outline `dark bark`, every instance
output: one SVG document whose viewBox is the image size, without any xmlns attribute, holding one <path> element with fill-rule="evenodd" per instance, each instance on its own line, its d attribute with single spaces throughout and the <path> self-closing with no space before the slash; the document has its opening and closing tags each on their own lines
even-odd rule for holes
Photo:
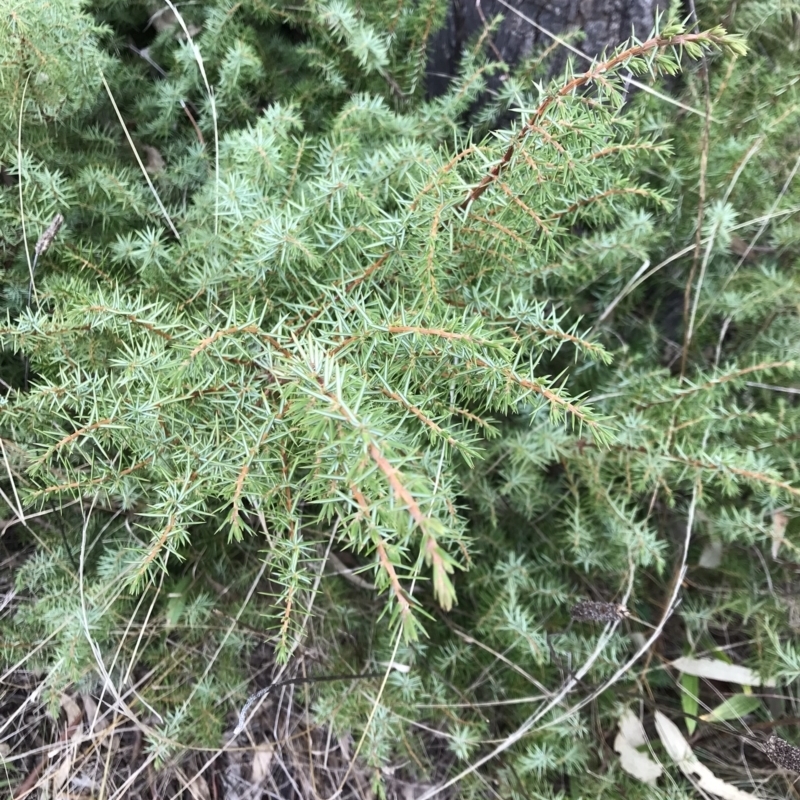
<svg viewBox="0 0 800 800">
<path fill-rule="evenodd" d="M 494 47 L 491 52 L 496 59 L 498 53 L 504 62 L 512 66 L 528 56 L 532 51 L 551 45 L 553 40 L 495 0 L 451 0 L 445 26 L 435 35 L 430 51 L 428 69 L 428 93 L 433 96 L 444 93 L 451 77 L 457 74 L 462 51 L 469 40 L 484 29 L 485 24 L 499 14 L 504 18 L 499 29 L 492 38 Z M 560 36 L 580 29 L 584 34 L 583 40 L 575 43 L 579 50 L 591 58 L 626 41 L 632 33 L 639 37 L 646 37 L 652 30 L 657 9 L 667 7 L 664 0 L 520 0 L 506 0 L 523 14 L 551 32 Z M 563 70 L 568 52 L 559 47 L 550 65 L 551 72 Z M 579 70 L 587 63 L 575 56 L 582 62 L 576 65 Z"/>
</svg>

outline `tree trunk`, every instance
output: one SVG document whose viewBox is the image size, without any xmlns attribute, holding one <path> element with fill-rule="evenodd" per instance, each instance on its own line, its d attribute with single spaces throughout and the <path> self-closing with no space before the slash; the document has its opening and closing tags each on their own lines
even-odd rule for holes
<svg viewBox="0 0 800 800">
<path fill-rule="evenodd" d="M 542 49 L 552 44 L 552 38 L 496 0 L 451 0 L 445 26 L 435 35 L 430 51 L 428 67 L 428 91 L 431 96 L 442 94 L 452 78 L 457 74 L 463 49 L 498 13 L 504 17 L 499 29 L 493 36 L 492 54 L 512 66 L 531 54 L 534 49 Z M 667 7 L 666 0 L 517 0 L 507 0 L 508 4 L 549 32 L 561 36 L 579 30 L 584 34 L 583 40 L 574 43 L 588 58 L 594 58 L 605 49 L 611 49 L 628 39 L 632 32 L 638 37 L 646 37 L 653 28 L 656 11 Z M 558 48 L 550 65 L 553 73 L 563 69 L 568 54 L 564 48 Z M 578 70 L 589 63 L 576 56 Z"/>
</svg>

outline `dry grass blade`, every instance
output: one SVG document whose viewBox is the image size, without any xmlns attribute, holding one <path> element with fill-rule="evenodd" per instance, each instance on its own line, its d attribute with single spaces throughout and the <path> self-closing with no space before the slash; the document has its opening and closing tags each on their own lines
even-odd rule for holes
<svg viewBox="0 0 800 800">
<path fill-rule="evenodd" d="M 761 223 L 757 231 L 741 254 L 739 260 L 726 278 L 720 290 L 725 291 L 741 267 L 747 260 L 771 220 L 779 216 L 797 213 L 798 209 L 788 209 L 782 212 L 777 211 L 778 206 L 790 187 L 800 167 L 800 155 L 799 155 L 776 198 L 765 216 L 756 221 Z M 699 325 L 702 325 L 713 311 L 713 306 L 701 318 Z"/>
<path fill-rule="evenodd" d="M 204 62 L 199 49 L 194 41 L 192 34 L 183 17 L 171 0 L 164 0 L 165 4 L 169 7 L 182 29 L 191 48 L 202 78 L 208 96 L 211 109 L 214 134 L 215 160 L 215 210 L 214 231 L 216 235 L 219 230 L 219 207 L 220 173 L 218 118 L 214 94 L 207 77 Z"/>
<path fill-rule="evenodd" d="M 30 255 L 28 244 L 25 220 L 25 214 L 23 198 L 22 144 L 22 123 L 24 111 L 26 93 L 32 73 L 29 70 L 22 90 L 20 107 L 18 119 L 17 156 L 17 160 L 19 175 L 18 184 L 21 228 L 23 240 L 23 246 L 29 271 L 30 285 L 35 293 L 33 264 Z"/>
<path fill-rule="evenodd" d="M 623 299 L 662 269 L 682 257 L 694 251 L 695 244 L 691 244 L 672 254 L 650 269 L 650 261 L 645 261 L 620 292 L 606 307 L 589 333 L 590 335 L 597 326 L 604 322 L 619 303 Z M 769 213 L 737 224 L 730 228 L 731 232 L 744 229 L 756 224 L 762 224 L 762 231 L 770 221 L 778 218 L 791 216 L 800 212 L 800 207 L 795 207 L 778 211 L 773 208 Z M 708 244 L 710 237 L 706 237 L 701 244 Z M 698 324 L 702 325 L 705 320 L 705 315 Z"/>
<path fill-rule="evenodd" d="M 756 796 L 741 790 L 737 787 L 720 779 L 707 767 L 700 762 L 678 727 L 661 712 L 655 711 L 655 724 L 662 744 L 678 768 L 694 783 L 701 792 L 705 792 L 725 800 L 756 800 Z"/>
<path fill-rule="evenodd" d="M 131 137 L 127 126 L 117 105 L 116 101 L 106 80 L 105 76 L 101 75 L 101 80 L 124 132 L 127 140 L 137 162 L 150 190 L 153 195 L 160 210 L 170 229 L 177 240 L 180 240 L 180 235 L 177 229 L 173 223 L 152 181 L 149 173 Z"/>
<path fill-rule="evenodd" d="M 425 792 L 418 800 L 429 800 L 476 771 L 485 764 L 507 750 L 523 738 L 547 713 L 558 705 L 578 684 L 601 655 L 619 625 L 620 619 L 606 626 L 591 654 L 570 679 L 515 731 L 489 753 L 475 761 L 470 766 L 441 785 Z M 623 600 L 623 605 L 628 602 L 633 586 L 635 572 L 631 566 L 626 590 Z M 571 716 L 572 712 L 568 710 L 564 716 Z"/>
</svg>

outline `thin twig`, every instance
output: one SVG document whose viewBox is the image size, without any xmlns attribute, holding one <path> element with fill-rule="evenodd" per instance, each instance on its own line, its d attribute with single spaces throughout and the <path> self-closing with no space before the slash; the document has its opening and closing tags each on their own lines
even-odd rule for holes
<svg viewBox="0 0 800 800">
<path fill-rule="evenodd" d="M 423 794 L 418 800 L 428 800 L 474 772 L 481 766 L 507 750 L 526 735 L 540 719 L 560 702 L 578 683 L 597 659 L 619 624 L 618 621 L 607 626 L 593 652 L 584 664 L 551 700 L 538 710 L 491 752 L 477 761 L 442 785 L 434 788 Z M 673 590 L 662 618 L 650 636 L 629 660 L 624 664 L 608 679 L 590 694 L 557 718 L 547 722 L 548 727 L 573 717 L 576 713 L 617 682 L 652 645 L 660 635 L 664 627 L 677 606 L 681 585 L 687 569 L 686 565 L 699 487 L 696 484 L 690 505 L 681 561 L 674 581 Z M 631 568 L 627 590 L 621 604 L 625 606 L 632 590 L 634 573 Z"/>
<path fill-rule="evenodd" d="M 664 267 L 691 252 L 694 248 L 694 244 L 690 244 L 669 256 L 654 267 L 649 268 L 650 261 L 646 261 L 605 309 L 600 316 L 594 326 L 586 335 L 591 335 L 592 331 L 605 320 L 622 299 L 634 291 L 642 284 L 653 276 Z M 776 212 L 774 210 L 764 215 L 741 222 L 728 230 L 732 232 L 746 228 L 762 222 L 762 230 L 769 221 L 778 217 L 796 215 L 800 210 L 800 206 Z M 703 240 L 704 245 L 709 241 L 710 236 Z M 705 316 L 700 323 L 704 322 Z"/>
<path fill-rule="evenodd" d="M 691 313 L 690 308 L 692 293 L 702 239 L 702 227 L 704 218 L 706 197 L 706 181 L 710 133 L 711 100 L 707 65 L 703 64 L 701 69 L 704 81 L 706 110 L 701 142 L 698 206 L 694 247 L 692 263 L 684 292 L 683 314 L 684 326 L 683 344 L 681 353 L 680 372 L 681 380 L 684 377 L 687 363 L 689 349 L 693 335 L 695 314 L 716 230 L 712 232 L 711 240 L 706 248 L 699 281 L 695 293 Z"/>
<path fill-rule="evenodd" d="M 556 693 L 532 715 L 515 731 L 504 739 L 494 750 L 474 762 L 467 768 L 440 786 L 432 788 L 419 797 L 418 800 L 428 800 L 473 773 L 481 766 L 507 750 L 528 733 L 538 721 L 563 700 L 578 684 L 601 655 L 622 620 L 607 624 L 602 632 L 594 649 L 582 666 L 563 685 L 560 690 Z M 634 571 L 631 565 L 627 588 L 621 604 L 626 605 L 632 591 L 634 578 Z"/>
<path fill-rule="evenodd" d="M 358 674 L 342 674 L 306 677 L 301 676 L 271 683 L 248 698 L 240 713 L 237 726 L 233 735 L 238 736 L 244 729 L 247 723 L 247 715 L 254 704 L 274 690 L 286 686 L 338 681 L 367 679 L 383 677 L 385 673 L 381 672 L 370 672 Z"/>
</svg>

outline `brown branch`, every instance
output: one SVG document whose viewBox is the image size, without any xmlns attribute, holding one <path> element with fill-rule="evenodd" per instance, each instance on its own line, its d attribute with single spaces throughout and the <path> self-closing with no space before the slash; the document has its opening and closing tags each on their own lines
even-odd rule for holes
<svg viewBox="0 0 800 800">
<path fill-rule="evenodd" d="M 716 464 L 696 459 L 661 453 L 653 453 L 644 446 L 638 446 L 619 444 L 615 444 L 610 447 L 614 450 L 622 450 L 650 455 L 655 455 L 667 461 L 713 472 L 729 472 L 751 481 L 761 483 L 781 489 L 795 496 L 800 497 L 800 488 L 795 487 L 787 482 L 779 480 L 763 473 L 722 464 Z M 581 440 L 578 444 L 581 448 L 592 447 L 592 443 Z"/>
<path fill-rule="evenodd" d="M 74 258 L 80 265 L 93 271 L 105 280 L 112 281 L 113 279 L 110 274 L 106 273 L 97 266 L 79 254 L 74 246 L 66 243 L 65 247 L 70 257 Z"/>
<path fill-rule="evenodd" d="M 585 206 L 611 196 L 625 194 L 634 194 L 647 197 L 653 194 L 648 190 L 635 187 L 622 187 L 618 188 L 614 188 L 576 202 L 564 210 L 553 214 L 548 218 L 553 219 L 559 219 Z"/>
<path fill-rule="evenodd" d="M 379 557 L 381 567 L 387 574 L 392 590 L 400 607 L 400 612 L 403 617 L 407 617 L 411 612 L 411 606 L 401 585 L 393 564 L 388 557 L 383 539 L 375 531 L 373 537 Z M 351 492 L 360 508 L 359 515 L 365 517 L 368 521 L 370 511 L 368 502 L 361 491 L 355 484 L 351 484 Z"/>
<path fill-rule="evenodd" d="M 146 571 L 149 566 L 159 553 L 163 547 L 175 526 L 176 517 L 172 514 L 164 530 L 156 542 L 151 548 L 144 560 L 137 571 L 136 576 L 138 580 Z"/>
<path fill-rule="evenodd" d="M 726 465 L 719 465 L 705 462 L 695 459 L 689 459 L 676 456 L 663 456 L 666 460 L 687 465 L 714 472 L 727 471 L 747 479 L 779 488 L 795 496 L 800 497 L 800 489 L 797 488 L 786 482 L 778 480 L 762 473 Z"/>
<path fill-rule="evenodd" d="M 386 251 L 378 258 L 358 277 L 350 280 L 344 287 L 344 293 L 347 294 L 381 268 L 389 257 L 391 251 Z M 301 324 L 296 333 L 297 336 L 302 335 L 307 329 L 332 303 L 328 302 L 323 305 L 324 295 L 316 300 L 314 304 L 320 306 L 317 310 Z M 334 287 L 338 286 L 339 282 L 333 284 Z"/>
<path fill-rule="evenodd" d="M 441 329 L 428 328 L 413 326 L 405 326 L 391 325 L 386 327 L 385 331 L 391 334 L 401 334 L 413 333 L 421 335 L 429 335 L 450 340 L 467 341 L 477 345 L 491 347 L 494 343 L 487 340 L 477 339 L 467 334 L 452 332 Z M 349 345 L 368 335 L 378 333 L 381 329 L 365 331 L 349 336 L 328 352 L 332 357 Z"/>
<path fill-rule="evenodd" d="M 457 207 L 461 209 L 467 208 L 484 193 L 491 183 L 495 181 L 510 162 L 518 147 L 531 132 L 537 129 L 537 123 L 551 105 L 577 88 L 601 77 L 604 73 L 629 59 L 646 53 L 653 49 L 681 45 L 698 41 L 715 42 L 718 38 L 711 34 L 701 33 L 680 35 L 671 38 L 655 37 L 637 46 L 628 49 L 606 61 L 596 65 L 583 74 L 575 77 L 561 88 L 556 94 L 548 96 L 540 105 L 498 162 L 469 193 L 467 198 Z M 387 250 L 368 268 L 362 276 L 346 285 L 345 289 L 346 293 L 365 280 L 384 264 L 391 252 Z M 445 173 L 466 156 L 477 149 L 472 145 L 452 158 L 439 172 Z M 318 319 L 329 303 L 315 312 L 302 323 L 297 333 L 302 334 L 314 320 Z M 411 211 L 415 208 L 420 197 L 429 191 L 434 184 L 429 181 L 411 205 Z M 507 236 L 520 240 L 512 232 L 499 226 Z M 324 298 L 320 298 L 317 302 L 321 303 Z"/>
<path fill-rule="evenodd" d="M 442 204 L 437 208 L 432 220 L 430 228 L 430 239 L 426 261 L 426 271 L 430 285 L 430 292 L 437 298 L 439 294 L 435 275 L 434 262 L 436 254 L 436 241 L 440 226 L 440 216 L 446 205 Z"/>
<path fill-rule="evenodd" d="M 591 352 L 601 353 L 606 352 L 602 346 L 598 344 L 569 333 L 539 326 L 528 323 L 523 323 L 524 327 L 540 332 L 546 336 L 569 342 L 573 344 L 577 347 L 583 348 Z"/>
<path fill-rule="evenodd" d="M 381 566 L 388 575 L 393 592 L 400 607 L 400 612 L 403 617 L 407 617 L 411 612 L 410 604 L 403 590 L 393 565 L 388 557 L 383 540 L 378 537 L 374 539 Z"/>
<path fill-rule="evenodd" d="M 243 489 L 244 482 L 250 470 L 249 461 L 242 467 L 235 483 L 235 488 L 232 500 L 231 527 L 235 526 L 239 517 L 239 502 Z M 251 448 L 250 457 L 252 457 L 253 451 Z"/>
<path fill-rule="evenodd" d="M 428 417 L 417 407 L 404 400 L 401 396 L 386 388 L 381 388 L 381 392 L 385 395 L 401 405 L 409 412 L 419 419 L 422 423 L 430 428 L 437 434 L 441 436 L 454 448 L 458 448 L 459 444 L 455 439 L 444 431 L 438 424 Z"/>
<path fill-rule="evenodd" d="M 399 473 L 383 455 L 375 443 L 370 443 L 369 452 L 373 460 L 386 477 L 396 497 L 406 505 L 411 516 L 418 525 L 423 529 L 427 518 L 423 513 L 416 501 L 400 480 Z"/>
<path fill-rule="evenodd" d="M 200 129 L 196 121 L 190 111 L 185 101 L 180 101 L 180 106 L 181 104 L 183 110 L 190 122 L 193 127 L 199 143 L 203 146 L 205 145 L 204 138 Z"/>
<path fill-rule="evenodd" d="M 486 309 L 479 309 L 478 313 L 485 318 L 497 323 L 503 324 L 511 337 L 517 342 L 521 341 L 521 337 L 512 323 L 516 324 L 530 331 L 536 331 L 546 336 L 569 342 L 578 347 L 583 348 L 591 352 L 604 353 L 604 348 L 598 344 L 566 332 L 545 327 L 511 317 L 495 316 L 490 315 Z M 459 308 L 466 308 L 466 303 L 458 299 L 448 298 L 447 301 L 449 305 Z"/>
<path fill-rule="evenodd" d="M 238 333 L 248 333 L 256 335 L 259 333 L 257 326 L 251 324 L 243 327 L 237 326 L 233 326 L 215 331 L 212 335 L 202 340 L 191 352 L 186 362 L 192 360 L 202 351 L 218 340 L 226 336 Z"/>
<path fill-rule="evenodd" d="M 499 176 L 509 164 L 518 147 L 533 129 L 544 114 L 555 102 L 582 86 L 598 79 L 605 73 L 633 58 L 643 55 L 651 50 L 699 42 L 718 42 L 718 37 L 708 33 L 690 33 L 675 36 L 670 38 L 654 37 L 640 44 L 623 51 L 609 59 L 593 66 L 589 70 L 567 82 L 559 91 L 546 97 L 510 144 L 498 163 L 494 165 L 475 187 L 471 189 L 467 197 L 460 205 L 461 210 L 467 208 L 478 199 Z"/>
<path fill-rule="evenodd" d="M 239 333 L 245 333 L 253 335 L 266 342 L 272 347 L 286 357 L 291 358 L 291 354 L 287 349 L 282 346 L 271 336 L 262 332 L 256 325 L 251 324 L 244 326 L 234 326 L 216 331 L 210 336 L 202 340 L 191 352 L 188 357 L 183 363 L 184 366 L 201 352 L 215 342 L 227 336 Z"/>
<path fill-rule="evenodd" d="M 47 487 L 37 492 L 35 496 L 44 495 L 61 491 L 67 491 L 84 486 L 94 486 L 102 483 L 114 478 L 123 477 L 151 463 L 153 459 L 148 458 L 124 470 L 120 473 L 107 474 L 91 480 L 86 483 L 79 481 L 73 481 L 69 483 Z"/>
<path fill-rule="evenodd" d="M 594 160 L 627 151 L 648 150 L 656 152 L 662 148 L 659 144 L 644 143 L 622 144 L 606 147 L 590 155 L 588 159 Z"/>
<path fill-rule="evenodd" d="M 92 330 L 92 325 L 71 326 L 62 328 L 52 328 L 46 331 L 47 337 L 53 337 L 64 336 L 71 333 L 80 333 Z M 7 336 L 11 336 L 19 334 L 18 328 L 0 328 L 0 335 Z M 23 334 L 19 335 L 22 342 L 35 331 L 31 331 Z"/>
<path fill-rule="evenodd" d="M 439 405 L 448 410 L 452 414 L 462 416 L 478 425 L 479 426 L 487 429 L 491 427 L 489 422 L 486 421 L 476 414 L 467 410 L 458 408 L 454 406 L 449 406 L 440 401 L 435 401 Z"/>
<path fill-rule="evenodd" d="M 522 247 L 528 248 L 532 244 L 506 226 L 478 215 L 474 214 L 471 217 L 477 221 L 482 222 L 498 230 L 506 236 L 512 239 Z M 546 228 L 543 229 L 547 232 Z"/>
<path fill-rule="evenodd" d="M 506 183 L 501 181 L 498 185 L 505 194 L 530 217 L 534 220 L 534 221 L 542 230 L 545 234 L 550 234 L 550 228 L 544 222 L 540 216 L 517 196 Z"/>
<path fill-rule="evenodd" d="M 154 334 L 163 338 L 168 341 L 174 339 L 172 335 L 161 330 L 151 323 L 146 322 L 141 320 L 131 313 L 123 312 L 117 309 L 114 309 L 103 306 L 94 305 L 88 308 L 89 311 L 97 313 L 108 313 L 117 316 L 121 316 L 127 319 L 131 323 L 142 327 Z"/>
<path fill-rule="evenodd" d="M 40 464 L 58 450 L 81 436 L 91 431 L 108 425 L 113 424 L 113 418 L 105 418 L 82 428 L 77 430 L 65 437 L 52 447 L 47 450 L 35 463 Z"/>
<path fill-rule="evenodd" d="M 387 332 L 394 334 L 399 334 L 414 333 L 422 335 L 430 335 L 449 340 L 467 341 L 475 344 L 490 345 L 494 343 L 475 338 L 467 334 L 452 332 L 442 329 L 411 326 L 401 326 L 393 325 L 386 328 Z"/>
<path fill-rule="evenodd" d="M 443 174 L 446 174 L 464 158 L 477 150 L 476 145 L 471 145 L 457 154 L 445 165 L 436 172 L 434 176 L 422 189 L 410 205 L 409 210 L 414 211 L 419 203 L 420 199 L 436 185 L 436 178 Z"/>
<path fill-rule="evenodd" d="M 523 378 L 509 369 L 500 368 L 499 372 L 510 381 L 543 397 L 552 404 L 560 407 L 566 412 L 572 415 L 591 428 L 597 429 L 599 427 L 597 422 L 588 418 L 578 405 L 565 400 L 556 393 L 539 383 Z M 491 365 L 479 359 L 475 359 L 473 363 L 480 367 L 492 369 Z"/>
</svg>

